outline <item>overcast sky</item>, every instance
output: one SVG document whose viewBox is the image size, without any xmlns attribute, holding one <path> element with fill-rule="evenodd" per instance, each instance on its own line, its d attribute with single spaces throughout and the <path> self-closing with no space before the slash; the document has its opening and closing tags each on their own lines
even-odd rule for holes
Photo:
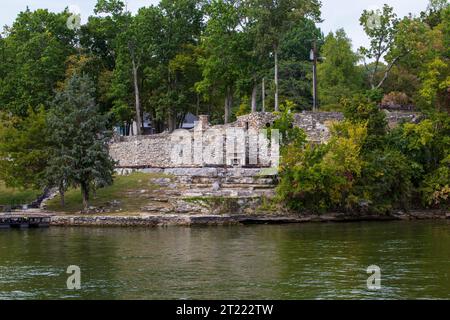
<svg viewBox="0 0 450 320">
<path fill-rule="evenodd" d="M 343 27 L 352 40 L 355 49 L 368 43 L 362 28 L 359 24 L 359 17 L 364 9 L 368 9 L 381 8 L 385 2 L 394 7 L 396 13 L 400 16 L 404 16 L 410 13 L 417 14 L 427 7 L 428 0 L 322 0 L 322 17 L 325 21 L 320 26 L 325 34 Z M 27 5 L 33 10 L 39 8 L 47 8 L 52 11 L 61 11 L 66 7 L 75 6 L 80 8 L 83 21 L 86 21 L 87 17 L 93 13 L 96 0 L 0 0 L 0 26 L 9 25 L 13 22 L 17 14 L 25 9 Z M 128 0 L 128 9 L 135 13 L 138 8 L 152 4 L 156 4 L 160 0 Z"/>
</svg>

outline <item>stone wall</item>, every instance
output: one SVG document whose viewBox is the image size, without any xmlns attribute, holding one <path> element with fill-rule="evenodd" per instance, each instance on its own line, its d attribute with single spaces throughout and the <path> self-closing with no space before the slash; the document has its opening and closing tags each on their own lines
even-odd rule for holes
<svg viewBox="0 0 450 320">
<path fill-rule="evenodd" d="M 344 118 L 342 113 L 332 112 L 322 112 L 318 113 L 308 112 L 297 114 L 294 115 L 294 124 L 304 130 L 307 136 L 309 141 L 319 142 L 322 143 L 327 141 L 330 137 L 330 131 L 329 127 L 332 122 L 342 121 Z"/>
<path fill-rule="evenodd" d="M 342 113 L 336 112 L 305 112 L 294 114 L 294 124 L 304 130 L 307 136 L 309 141 L 320 142 L 325 142 L 329 137 L 329 123 L 336 121 L 342 121 L 344 117 Z M 248 126 L 249 128 L 264 129 L 270 127 L 276 119 L 276 116 L 272 113 L 254 113 L 252 114 L 246 115 L 239 117 L 237 121 L 233 125 L 244 127 Z"/>
<path fill-rule="evenodd" d="M 114 160 L 118 162 L 117 167 L 170 167 L 172 166 L 170 158 L 170 134 L 158 134 L 156 135 L 121 137 L 116 137 L 114 141 L 109 145 L 110 154 Z"/>
<path fill-rule="evenodd" d="M 411 122 L 416 123 L 420 121 L 422 117 L 423 116 L 419 113 L 413 112 L 409 112 L 393 111 L 383 110 L 386 114 L 386 119 L 388 122 L 389 127 L 393 127 L 397 125 L 402 122 Z"/>
<path fill-rule="evenodd" d="M 176 164 L 171 162 L 171 154 L 176 146 L 180 146 L 181 136 L 179 142 L 175 136 L 166 133 L 146 136 L 116 137 L 110 145 L 110 154 L 118 163 L 117 168 L 152 168 L 191 167 L 218 166 L 214 163 L 208 163 L 204 161 L 194 161 L 190 164 L 182 163 Z M 304 112 L 302 113 L 294 114 L 294 124 L 303 129 L 306 133 L 309 141 L 321 143 L 326 142 L 329 138 L 330 134 L 329 125 L 333 122 L 344 120 L 343 114 L 338 112 Z M 195 133 L 195 129 L 205 133 L 209 129 L 214 129 L 241 128 L 245 130 L 252 129 L 260 130 L 270 127 L 277 118 L 273 113 L 253 113 L 239 117 L 236 122 L 224 125 L 214 126 L 210 126 L 208 120 L 208 116 L 201 116 L 194 130 L 190 130 L 189 133 L 194 142 Z M 420 114 L 416 113 L 396 112 L 385 111 L 386 113 L 388 122 L 391 127 L 402 121 L 417 122 L 420 118 Z M 213 142 L 204 137 L 202 147 L 204 152 L 206 148 L 210 148 Z M 229 155 L 227 152 L 226 139 L 224 139 L 222 152 L 225 160 Z M 194 160 L 198 155 L 193 147 L 189 152 L 188 157 Z M 258 163 L 255 165 L 261 167 L 272 165 L 271 164 L 258 158 Z M 247 141 L 246 152 L 250 147 L 250 143 Z M 260 147 L 259 140 L 256 148 Z"/>
<path fill-rule="evenodd" d="M 271 125 L 272 125 L 276 118 L 276 117 L 273 113 L 265 112 L 259 112 L 257 113 L 253 113 L 238 117 L 237 121 L 236 122 L 231 124 L 233 126 L 243 127 L 245 128 L 247 123 L 249 127 L 250 128 L 263 129 Z"/>
<path fill-rule="evenodd" d="M 267 147 L 268 143 L 266 136 L 254 135 L 252 142 L 252 150 L 254 155 L 259 151 L 263 150 L 267 152 L 260 152 L 251 162 L 248 156 L 250 143 L 245 137 L 246 130 L 233 124 L 218 126 L 210 126 L 206 121 L 199 121 L 193 130 L 178 130 L 171 134 L 166 133 L 147 136 L 115 137 L 109 148 L 110 155 L 118 163 L 117 168 L 163 168 L 224 166 L 225 162 L 229 166 L 239 165 L 240 166 L 247 165 L 259 167 L 269 167 L 273 164 L 271 156 L 271 149 Z M 236 129 L 238 137 L 234 141 L 227 135 L 229 130 L 236 131 L 232 129 Z M 171 160 L 178 159 L 177 163 Z M 244 143 L 236 143 L 244 140 Z"/>
</svg>

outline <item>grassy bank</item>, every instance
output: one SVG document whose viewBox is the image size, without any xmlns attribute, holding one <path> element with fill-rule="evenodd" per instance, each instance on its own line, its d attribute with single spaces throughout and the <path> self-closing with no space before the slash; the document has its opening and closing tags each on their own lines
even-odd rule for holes
<svg viewBox="0 0 450 320">
<path fill-rule="evenodd" d="M 5 182 L 0 181 L 0 206 L 5 206 L 9 205 L 14 206 L 19 205 L 28 204 L 32 202 L 39 196 L 41 192 L 37 190 L 24 190 L 13 188 L 7 188 L 4 183 Z"/>
<path fill-rule="evenodd" d="M 110 186 L 97 190 L 96 195 L 91 195 L 90 205 L 97 208 L 107 208 L 111 210 L 111 213 L 130 212 L 134 212 L 139 211 L 141 207 L 148 203 L 154 192 L 159 189 L 159 186 L 152 182 L 152 179 L 163 178 L 168 178 L 161 174 L 134 173 L 127 176 L 119 176 L 115 177 L 114 184 Z M 61 207 L 61 201 L 59 196 L 51 200 L 47 204 L 48 210 L 55 212 L 76 213 L 82 210 L 82 197 L 79 189 L 70 189 L 65 196 L 65 206 Z"/>
</svg>

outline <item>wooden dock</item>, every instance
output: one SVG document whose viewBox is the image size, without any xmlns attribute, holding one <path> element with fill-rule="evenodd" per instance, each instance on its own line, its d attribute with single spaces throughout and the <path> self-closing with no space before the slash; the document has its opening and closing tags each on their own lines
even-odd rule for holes
<svg viewBox="0 0 450 320">
<path fill-rule="evenodd" d="M 10 213 L 0 214 L 0 229 L 11 228 L 49 228 L 51 220 L 51 215 L 32 213 L 28 213 L 22 212 L 20 213 Z"/>
</svg>

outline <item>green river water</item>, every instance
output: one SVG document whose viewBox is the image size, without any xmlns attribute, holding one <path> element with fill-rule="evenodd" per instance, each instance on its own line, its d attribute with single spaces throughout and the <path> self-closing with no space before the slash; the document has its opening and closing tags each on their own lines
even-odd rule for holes
<svg viewBox="0 0 450 320">
<path fill-rule="evenodd" d="M 253 299 L 450 299 L 450 221 L 349 223 L 337 224 L 263 225 L 220 227 L 118 228 L 57 228 L 26 230 L 0 230 L 0 299 Z M 370 264 L 381 267 L 381 289 L 372 291 L 367 288 L 367 268 Z M 67 290 L 68 265 L 78 265 L 81 270 L 81 290 Z"/>
</svg>

